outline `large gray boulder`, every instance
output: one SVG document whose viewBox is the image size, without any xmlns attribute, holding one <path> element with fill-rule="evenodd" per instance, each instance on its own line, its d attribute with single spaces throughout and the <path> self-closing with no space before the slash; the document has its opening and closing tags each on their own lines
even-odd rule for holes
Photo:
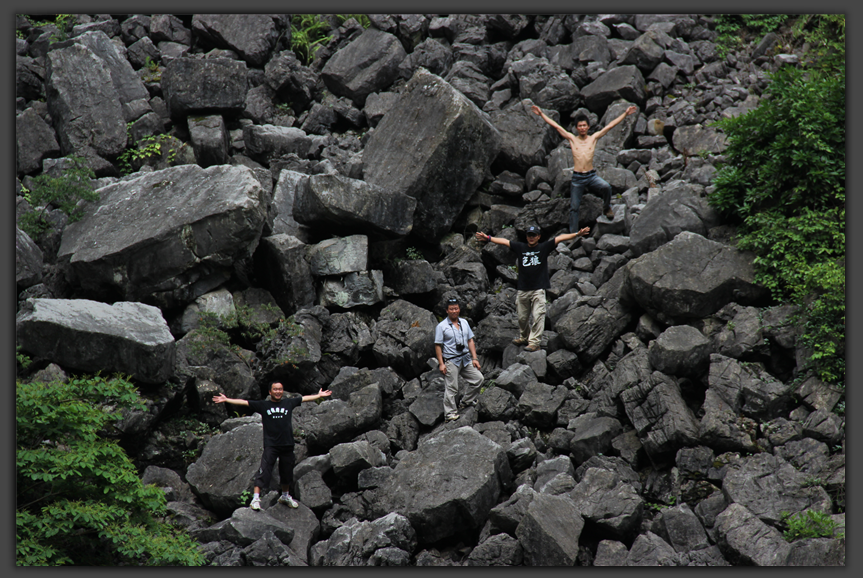
<svg viewBox="0 0 863 578">
<path fill-rule="evenodd" d="M 523 58 L 509 65 L 509 74 L 515 77 L 518 88 L 518 96 L 523 100 L 527 99 L 541 108 L 547 108 L 560 111 L 571 111 L 578 107 L 581 102 L 581 94 L 576 84 L 566 72 L 543 57 L 538 57 L 532 54 L 528 54 Z"/>
<path fill-rule="evenodd" d="M 31 107 L 16 115 L 15 129 L 16 143 L 16 167 L 19 175 L 37 172 L 41 169 L 43 160 L 60 156 L 60 149 L 54 129 Z"/>
<path fill-rule="evenodd" d="M 647 381 L 639 383 L 621 393 L 620 397 L 627 415 L 635 428 L 648 455 L 657 462 L 672 455 L 682 447 L 697 445 L 699 437 L 699 424 L 691 410 L 684 401 L 678 384 L 676 380 L 659 372 L 654 372 Z"/>
<path fill-rule="evenodd" d="M 43 277 L 43 255 L 42 251 L 30 237 L 23 231 L 16 226 L 16 285 L 19 291 L 40 283 Z"/>
<path fill-rule="evenodd" d="M 409 379 L 417 376 L 427 369 L 426 361 L 434 355 L 434 331 L 438 321 L 432 313 L 404 300 L 398 300 L 382 309 L 373 331 L 374 343 L 373 352 L 380 365 L 392 367 L 404 377 Z"/>
<path fill-rule="evenodd" d="M 708 205 L 708 201 L 689 186 L 681 186 L 650 197 L 629 232 L 631 250 L 638 256 L 652 251 L 675 238 L 681 231 L 690 231 L 705 237 L 710 229 L 719 223 L 717 212 Z"/>
<path fill-rule="evenodd" d="M 319 404 L 311 403 L 305 404 L 296 409 L 293 416 L 295 431 L 304 438 L 309 451 L 313 453 L 326 452 L 339 443 L 349 442 L 357 436 L 377 426 L 382 414 L 382 403 L 381 390 L 378 384 L 371 384 L 349 395 L 347 402 L 340 399 L 331 399 Z"/>
<path fill-rule="evenodd" d="M 732 301 L 742 304 L 751 304 L 765 295 L 765 289 L 754 282 L 754 270 L 750 256 L 692 232 L 683 231 L 670 242 L 651 252 L 628 262 L 625 267 L 628 291 L 634 301 L 659 321 L 676 324 L 705 317 Z"/>
<path fill-rule="evenodd" d="M 322 566 L 351 566 L 406 565 L 417 546 L 417 534 L 406 517 L 396 512 L 391 512 L 372 521 L 362 521 L 352 518 L 336 529 L 325 543 Z"/>
<path fill-rule="evenodd" d="M 226 58 L 202 58 L 185 57 L 173 59 L 166 65 L 161 77 L 161 87 L 169 114 L 176 119 L 191 114 L 224 113 L 238 113 L 242 111 L 248 87 L 248 69 L 245 62 Z"/>
<path fill-rule="evenodd" d="M 630 540 L 640 529 L 644 507 L 644 501 L 633 485 L 608 468 L 590 467 L 583 474 L 582 478 L 569 494 L 585 521 L 592 522 L 602 529 L 603 533 L 620 540 Z"/>
<path fill-rule="evenodd" d="M 254 257 L 255 268 L 259 273 L 262 285 L 269 290 L 281 309 L 289 315 L 300 309 L 313 305 L 315 301 L 315 286 L 308 260 L 306 259 L 307 245 L 291 234 L 282 233 L 262 238 Z"/>
<path fill-rule="evenodd" d="M 483 112 L 445 81 L 421 68 L 405 86 L 400 99 L 380 121 L 365 147 L 363 154 L 365 179 L 368 183 L 405 194 L 418 200 L 412 228 L 415 235 L 432 240 L 439 239 L 451 230 L 452 225 L 470 197 L 482 182 L 489 167 L 501 148 L 501 136 Z"/>
<path fill-rule="evenodd" d="M 530 107 L 533 103 L 529 100 L 520 100 L 507 106 L 502 110 L 489 112 L 491 121 L 502 137 L 501 151 L 495 161 L 495 165 L 507 166 L 508 170 L 522 172 L 527 171 L 530 167 L 544 164 L 545 158 L 559 142 L 559 136 L 555 130 L 533 113 Z M 554 111 L 548 110 L 545 114 L 557 115 Z"/>
<path fill-rule="evenodd" d="M 148 173 L 110 184 L 98 190 L 100 199 L 86 207 L 82 219 L 65 227 L 57 259 L 68 264 L 71 282 L 87 292 L 102 294 L 115 292 L 130 300 L 153 297 L 167 304 L 187 302 L 213 289 L 228 278 L 236 260 L 251 256 L 258 243 L 266 216 L 266 203 L 260 183 L 249 168 L 238 166 L 215 166 L 205 169 L 191 164 Z"/>
<path fill-rule="evenodd" d="M 195 14 L 192 19 L 192 29 L 202 40 L 218 47 L 233 50 L 252 67 L 259 68 L 265 64 L 287 24 L 287 15 L 261 14 Z"/>
<path fill-rule="evenodd" d="M 791 397 L 793 390 L 792 386 L 783 383 L 775 378 L 758 365 L 744 364 L 735 359 L 712 353 L 710 357 L 710 365 L 708 379 L 709 389 L 714 391 L 736 412 L 754 419 L 771 419 L 784 416 L 792 408 Z"/>
<path fill-rule="evenodd" d="M 112 305 L 83 299 L 28 299 L 21 307 L 16 317 L 16 342 L 23 350 L 41 358 L 48 359 L 62 366 L 89 372 L 123 372 L 144 383 L 158 384 L 172 378 L 175 349 L 175 342 L 159 309 L 139 302 L 117 302 Z"/>
<path fill-rule="evenodd" d="M 368 263 L 368 237 L 364 235 L 353 235 L 342 237 L 334 237 L 308 247 L 307 252 L 311 273 L 316 276 L 342 275 L 353 272 L 366 271 Z"/>
<path fill-rule="evenodd" d="M 261 423 L 257 422 L 239 426 L 225 433 L 214 435 L 205 445 L 200 457 L 187 468 L 186 479 L 205 507 L 220 516 L 228 516 L 236 509 L 248 505 L 241 500 L 243 493 L 252 490 L 254 477 L 260 464 L 260 459 L 263 448 L 263 429 Z M 274 468 L 270 488 L 261 488 L 264 493 L 279 487 L 278 468 Z"/>
<path fill-rule="evenodd" d="M 400 65 L 407 55 L 406 51 L 395 35 L 370 27 L 354 40 L 336 52 L 327 62 L 321 71 L 321 78 L 327 87 L 333 94 L 350 98 L 358 107 L 362 107 L 369 94 L 385 90 L 397 79 Z"/>
<path fill-rule="evenodd" d="M 297 222 L 311 227 L 316 226 L 344 232 L 374 232 L 388 236 L 409 234 L 413 228 L 417 201 L 405 191 L 386 186 L 379 186 L 369 179 L 362 181 L 335 174 L 320 174 L 297 182 L 293 208 L 293 217 Z"/>
<path fill-rule="evenodd" d="M 393 475 L 378 488 L 375 509 L 382 512 L 396 512 L 406 517 L 416 531 L 420 543 L 432 543 L 445 538 L 478 531 L 485 523 L 492 507 L 496 504 L 505 487 L 510 483 L 511 475 L 505 449 L 470 427 L 465 426 L 436 434 L 420 443 L 416 450 L 403 457 L 394 469 Z"/>
<path fill-rule="evenodd" d="M 718 546 L 731 564 L 738 565 L 769 566 L 784 566 L 792 548 L 778 530 L 762 521 L 742 504 L 733 503 L 717 516 L 715 525 L 718 538 Z"/>
<path fill-rule="evenodd" d="M 122 152 L 127 145 L 126 120 L 108 65 L 88 47 L 83 44 L 75 43 L 69 46 L 50 51 L 45 60 L 46 77 L 45 81 L 47 102 L 62 154 L 87 156 L 87 151 L 104 158 L 114 158 Z"/>
<path fill-rule="evenodd" d="M 580 535 L 584 526 L 584 520 L 575 502 L 568 496 L 560 496 L 544 494 L 535 494 L 515 530 L 515 534 L 524 551 L 524 561 L 527 566 L 574 566 L 578 557 Z"/>
<path fill-rule="evenodd" d="M 577 354 L 582 366 L 589 366 L 617 339 L 630 322 L 632 314 L 618 299 L 595 297 L 579 299 L 576 304 L 559 317 L 553 328 L 563 340 L 567 348 Z"/>
<path fill-rule="evenodd" d="M 677 325 L 668 328 L 648 345 L 648 354 L 651 365 L 657 370 L 669 375 L 695 377 L 703 373 L 708 368 L 712 349 L 710 340 L 694 327 L 686 325 Z"/>
<path fill-rule="evenodd" d="M 280 542 L 286 545 L 291 544 L 294 537 L 295 531 L 285 523 L 270 516 L 265 512 L 256 512 L 248 508 L 237 508 L 230 517 L 212 526 L 190 532 L 193 538 L 202 543 L 225 540 L 240 546 L 249 546 L 269 532 L 273 533 Z"/>
<path fill-rule="evenodd" d="M 269 124 L 248 124 L 243 127 L 243 141 L 245 153 L 254 160 L 263 164 L 268 165 L 275 160 L 285 156 L 296 155 L 301 159 L 305 159 L 309 157 L 314 145 L 312 138 L 306 132 L 299 128 L 288 126 L 280 126 Z"/>
<path fill-rule="evenodd" d="M 188 124 L 191 141 L 197 164 L 203 167 L 221 164 L 227 164 L 229 160 L 229 138 L 224 119 L 221 115 L 211 115 L 202 117 L 189 117 Z"/>
<path fill-rule="evenodd" d="M 582 88 L 581 92 L 586 106 L 591 112 L 602 113 L 609 104 L 616 100 L 621 99 L 634 103 L 640 106 L 644 103 L 646 96 L 645 88 L 646 84 L 640 70 L 634 65 L 624 65 L 610 68 L 593 81 Z"/>
</svg>

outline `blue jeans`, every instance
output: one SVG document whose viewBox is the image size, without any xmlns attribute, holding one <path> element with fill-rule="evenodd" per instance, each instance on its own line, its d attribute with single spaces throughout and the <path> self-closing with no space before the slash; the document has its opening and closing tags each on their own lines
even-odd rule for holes
<svg viewBox="0 0 863 578">
<path fill-rule="evenodd" d="M 592 193 L 598 192 L 603 202 L 603 212 L 610 207 L 611 193 L 611 186 L 596 174 L 595 169 L 586 173 L 581 173 L 573 172 L 571 186 L 570 233 L 576 233 L 579 229 L 579 211 L 582 197 L 586 189 Z"/>
</svg>

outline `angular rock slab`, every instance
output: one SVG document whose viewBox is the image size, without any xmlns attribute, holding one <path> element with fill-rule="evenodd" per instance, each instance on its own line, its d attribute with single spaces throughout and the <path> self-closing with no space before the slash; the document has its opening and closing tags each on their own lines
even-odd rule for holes
<svg viewBox="0 0 863 578">
<path fill-rule="evenodd" d="M 497 502 L 504 487 L 510 482 L 511 474 L 505 449 L 470 427 L 465 426 L 429 437 L 399 462 L 390 478 L 380 488 L 375 506 L 383 513 L 396 512 L 406 517 L 416 531 L 418 540 L 424 543 L 430 543 L 468 531 L 477 531 L 484 525 L 491 509 Z"/>
<path fill-rule="evenodd" d="M 485 113 L 447 82 L 423 69 L 419 69 L 405 87 L 401 97 L 381 120 L 366 145 L 363 155 L 365 180 L 372 184 L 405 194 L 417 200 L 412 232 L 419 237 L 435 240 L 450 232 L 452 224 L 479 185 L 502 145 L 502 138 Z"/>
<path fill-rule="evenodd" d="M 672 324 L 677 324 L 711 315 L 723 306 L 732 301 L 742 304 L 754 303 L 765 295 L 765 289 L 754 282 L 754 272 L 751 257 L 733 248 L 707 239 L 693 232 L 683 231 L 670 242 L 649 253 L 628 262 L 625 268 L 627 276 L 625 282 L 633 299 L 650 314 L 658 320 Z"/>
<path fill-rule="evenodd" d="M 688 187 L 679 187 L 650 198 L 630 230 L 630 245 L 636 256 L 651 252 L 671 240 L 681 231 L 690 231 L 706 237 L 710 228 L 716 225 L 719 221 L 716 211 L 710 207 L 706 200 Z"/>
<path fill-rule="evenodd" d="M 568 497 L 543 494 L 536 494 L 530 503 L 522 519 L 515 530 L 515 534 L 524 549 L 524 564 L 532 566 L 574 566 L 578 556 L 580 535 L 584 525 L 584 521 L 574 501 Z"/>
<path fill-rule="evenodd" d="M 141 300 L 145 297 L 155 295 L 170 303 L 174 301 L 187 302 L 219 285 L 232 272 L 234 261 L 251 255 L 257 245 L 267 215 L 262 187 L 249 168 L 238 166 L 215 166 L 203 169 L 195 165 L 182 165 L 114 183 L 98 189 L 100 200 L 87 207 L 81 220 L 70 224 L 64 231 L 57 259 L 69 264 L 70 281 L 90 293 L 118 293 L 128 300 Z"/>
<path fill-rule="evenodd" d="M 175 342 L 166 322 L 158 308 L 135 302 L 118 302 L 112 305 L 89 300 L 27 299 L 16 317 L 16 335 L 18 345 L 24 350 L 37 356 L 46 358 L 64 367 L 91 372 L 101 371 L 125 373 L 142 382 L 155 384 L 164 382 L 172 376 L 175 351 Z"/>
<path fill-rule="evenodd" d="M 373 331 L 374 343 L 373 352 L 380 365 L 391 367 L 408 379 L 416 377 L 426 369 L 426 361 L 434 355 L 434 330 L 437 324 L 435 316 L 429 311 L 403 300 L 397 300 L 382 310 Z"/>
<path fill-rule="evenodd" d="M 43 254 L 41 250 L 31 238 L 23 231 L 16 226 L 16 284 L 19 289 L 24 289 L 37 284 L 42 281 L 43 275 Z"/>
<path fill-rule="evenodd" d="M 320 174 L 297 182 L 293 207 L 293 218 L 301 224 L 320 227 L 326 230 L 343 234 L 347 231 L 367 232 L 371 231 L 390 236 L 395 235 L 403 236 L 411 232 L 417 201 L 406 193 L 391 187 L 380 187 L 370 180 L 362 181 L 335 174 Z"/>
<path fill-rule="evenodd" d="M 214 58 L 206 59 L 185 57 L 170 60 L 162 74 L 161 83 L 165 103 L 171 116 L 179 117 L 195 112 L 201 113 L 240 112 L 243 108 L 248 87 L 248 69 L 245 62 L 226 58 Z"/>
<path fill-rule="evenodd" d="M 743 505 L 733 502 L 721 513 L 716 518 L 715 526 L 718 539 L 718 545 L 724 556 L 733 564 L 761 566 L 780 566 L 785 565 L 792 546 L 786 542 L 779 531 L 763 522 Z"/>
</svg>

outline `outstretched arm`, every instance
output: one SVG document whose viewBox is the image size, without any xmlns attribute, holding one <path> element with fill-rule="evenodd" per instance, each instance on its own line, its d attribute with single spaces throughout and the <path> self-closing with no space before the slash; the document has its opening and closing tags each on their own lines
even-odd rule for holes
<svg viewBox="0 0 863 578">
<path fill-rule="evenodd" d="M 302 402 L 313 401 L 323 397 L 328 397 L 332 394 L 331 390 L 324 390 L 321 388 L 318 394 L 303 396 L 302 398 Z"/>
<path fill-rule="evenodd" d="M 585 236 L 589 233 L 590 229 L 589 227 L 585 227 L 580 230 L 574 233 L 563 234 L 559 235 L 554 238 L 555 246 L 561 242 L 567 241 L 581 236 Z"/>
<path fill-rule="evenodd" d="M 510 247 L 510 240 L 503 238 L 499 238 L 488 235 L 481 232 L 477 232 L 475 236 L 477 240 L 481 241 L 485 241 Z"/>
<path fill-rule="evenodd" d="M 547 123 L 557 130 L 558 133 L 564 138 L 568 140 L 575 138 L 573 134 L 567 131 L 563 128 L 556 122 L 550 118 L 537 106 L 533 105 L 531 108 L 534 113 L 538 115 Z"/>
<path fill-rule="evenodd" d="M 618 124 L 623 121 L 626 116 L 633 114 L 638 110 L 636 106 L 630 106 L 618 117 L 613 120 L 605 127 L 593 135 L 596 139 L 600 138 L 609 132 L 612 128 Z"/>
<path fill-rule="evenodd" d="M 236 399 L 228 398 L 223 394 L 219 393 L 212 398 L 214 403 L 227 403 L 235 405 L 239 405 L 248 406 L 249 402 L 243 399 Z"/>
</svg>

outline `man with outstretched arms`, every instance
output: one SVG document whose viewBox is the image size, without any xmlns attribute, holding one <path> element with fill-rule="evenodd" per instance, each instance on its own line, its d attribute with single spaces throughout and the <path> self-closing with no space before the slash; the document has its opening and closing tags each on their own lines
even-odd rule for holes
<svg viewBox="0 0 863 578">
<path fill-rule="evenodd" d="M 447 301 L 447 317 L 436 326 L 434 340 L 436 358 L 445 380 L 444 409 L 445 421 L 453 421 L 459 417 L 456 404 L 459 391 L 459 377 L 466 382 L 465 391 L 458 409 L 465 409 L 474 405 L 479 394 L 481 384 L 484 378 L 481 372 L 475 346 L 474 335 L 467 321 L 459 317 L 460 311 L 458 300 L 453 298 Z"/>
<path fill-rule="evenodd" d="M 615 216 L 610 206 L 611 187 L 605 180 L 599 177 L 593 167 L 593 159 L 597 141 L 628 116 L 636 112 L 638 107 L 630 106 L 620 115 L 603 128 L 594 134 L 588 135 L 589 123 L 586 115 L 580 115 L 575 118 L 577 135 L 568 132 L 557 123 L 546 115 L 539 107 L 534 105 L 532 111 L 557 130 L 560 135 L 570 143 L 573 160 L 573 171 L 571 186 L 570 233 L 578 230 L 579 211 L 582 197 L 585 190 L 598 191 L 603 203 L 603 214 L 610 219 Z"/>
<path fill-rule="evenodd" d="M 263 452 L 260 466 L 255 478 L 254 494 L 249 506 L 254 510 L 261 510 L 260 490 L 269 486 L 273 468 L 277 458 L 279 462 L 280 483 L 282 492 L 277 502 L 296 509 L 299 505 L 290 495 L 290 486 L 293 482 L 294 454 L 294 443 L 292 423 L 292 410 L 303 402 L 312 401 L 332 395 L 332 391 L 320 389 L 318 394 L 305 396 L 293 395 L 285 397 L 283 384 L 275 382 L 270 387 L 268 400 L 256 400 L 232 399 L 220 393 L 212 397 L 215 403 L 229 403 L 235 405 L 248 406 L 252 411 L 261 414 L 263 429 Z"/>
<path fill-rule="evenodd" d="M 574 233 L 562 234 L 540 243 L 541 232 L 539 226 L 529 226 L 526 231 L 527 243 L 516 241 L 511 242 L 505 238 L 493 237 L 481 232 L 476 233 L 477 240 L 491 242 L 509 247 L 517 256 L 517 293 L 516 304 L 520 334 L 512 343 L 516 345 L 526 345 L 525 350 L 534 352 L 540 349 L 542 333 L 545 325 L 546 297 L 545 290 L 550 288 L 550 282 L 547 258 L 551 251 L 560 243 L 588 234 L 590 229 L 586 227 Z M 532 315 L 533 321 L 529 322 Z"/>
</svg>

